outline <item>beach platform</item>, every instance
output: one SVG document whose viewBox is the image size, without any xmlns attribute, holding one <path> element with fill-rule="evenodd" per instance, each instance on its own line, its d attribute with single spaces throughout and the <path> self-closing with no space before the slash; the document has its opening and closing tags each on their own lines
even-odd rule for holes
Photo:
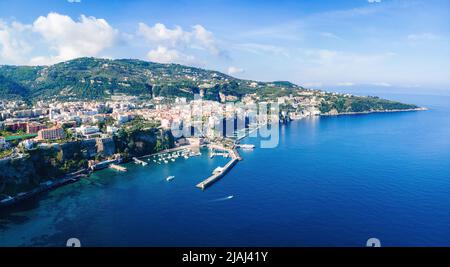
<svg viewBox="0 0 450 267">
<path fill-rule="evenodd" d="M 127 168 L 124 167 L 119 165 L 113 164 L 111 164 L 110 167 L 111 168 L 115 170 L 124 172 L 127 171 Z"/>
</svg>

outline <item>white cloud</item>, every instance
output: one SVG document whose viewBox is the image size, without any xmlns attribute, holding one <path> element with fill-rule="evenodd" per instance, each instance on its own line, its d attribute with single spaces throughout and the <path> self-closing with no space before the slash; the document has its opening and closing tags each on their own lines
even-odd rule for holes
<svg viewBox="0 0 450 267">
<path fill-rule="evenodd" d="M 10 24 L 0 21 L 0 62 L 4 64 L 7 63 L 12 64 L 16 64 L 21 63 L 24 61 L 26 54 L 32 50 L 31 40 L 28 40 L 27 35 L 28 37 L 27 31 L 29 31 L 29 26 L 17 22 L 13 22 Z"/>
<path fill-rule="evenodd" d="M 203 26 L 199 25 L 195 25 L 194 24 L 192 33 L 194 37 L 194 38 L 198 43 L 202 47 L 206 48 L 211 54 L 215 55 L 219 55 L 221 51 L 220 50 L 217 45 L 216 41 L 212 33 L 204 28 Z"/>
<path fill-rule="evenodd" d="M 367 0 L 367 2 L 372 4 L 373 3 L 380 3 L 383 1 L 379 0 Z"/>
<path fill-rule="evenodd" d="M 171 29 L 161 23 L 157 23 L 153 26 L 149 26 L 144 23 L 139 23 L 138 31 L 137 34 L 145 39 L 150 45 L 157 46 L 157 48 L 150 51 L 149 54 L 156 55 L 151 58 L 160 58 L 166 60 L 170 58 L 184 59 L 190 61 L 192 61 L 193 56 L 181 53 L 180 51 L 186 51 L 190 49 L 195 49 L 206 50 L 210 54 L 217 56 L 223 54 L 222 49 L 218 46 L 217 41 L 214 37 L 213 33 L 209 31 L 201 25 L 193 25 L 191 31 L 185 31 L 179 25 Z M 176 51 L 179 57 L 175 57 L 175 53 Z M 172 54 L 172 56 L 168 56 L 167 54 Z M 166 56 L 162 56 L 163 53 Z"/>
<path fill-rule="evenodd" d="M 106 20 L 93 17 L 81 16 L 79 21 L 74 21 L 71 17 L 55 13 L 50 13 L 46 16 L 41 16 L 35 20 L 32 26 L 33 31 L 40 34 L 49 45 L 51 49 L 56 52 L 56 55 L 35 57 L 31 61 L 32 64 L 49 64 L 53 63 L 85 56 L 98 56 L 107 48 L 113 46 L 117 39 L 118 31 L 110 26 Z"/>
<path fill-rule="evenodd" d="M 67 0 L 67 2 L 72 3 L 81 3 L 81 0 Z"/>
<path fill-rule="evenodd" d="M 184 54 L 174 49 L 170 49 L 166 47 L 162 46 L 158 46 L 157 48 L 152 50 L 148 52 L 147 56 L 150 61 L 152 61 L 160 63 L 174 63 L 187 64 L 191 64 L 195 62 L 195 58 L 193 56 L 187 55 Z"/>
<path fill-rule="evenodd" d="M 152 28 L 144 23 L 139 23 L 138 34 L 143 37 L 148 41 L 152 43 L 162 44 L 169 45 L 173 47 L 181 43 L 186 43 L 190 41 L 190 33 L 184 31 L 181 27 L 177 26 L 173 29 L 168 29 L 165 25 L 161 23 L 156 23 Z"/>
<path fill-rule="evenodd" d="M 234 75 L 239 74 L 244 72 L 244 69 L 243 68 L 233 67 L 235 66 L 230 66 L 227 71 L 229 75 Z"/>
</svg>

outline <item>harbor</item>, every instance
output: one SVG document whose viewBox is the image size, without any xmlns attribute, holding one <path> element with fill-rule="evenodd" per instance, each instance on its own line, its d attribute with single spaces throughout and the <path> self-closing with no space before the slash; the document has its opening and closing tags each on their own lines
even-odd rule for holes
<svg viewBox="0 0 450 267">
<path fill-rule="evenodd" d="M 178 158 L 188 160 L 190 157 L 201 156 L 200 147 L 208 147 L 210 151 L 209 156 L 211 158 L 215 157 L 232 158 L 225 166 L 216 168 L 209 177 L 196 185 L 197 188 L 205 189 L 227 174 L 234 166 L 238 161 L 242 160 L 237 148 L 245 150 L 251 150 L 255 147 L 252 145 L 238 144 L 234 144 L 232 148 L 227 148 L 223 145 L 219 143 L 210 143 L 212 144 L 197 146 L 185 145 L 161 151 L 153 154 L 140 157 L 133 157 L 132 160 L 135 164 L 145 167 L 151 162 L 160 165 L 175 162 Z M 88 178 L 91 173 L 97 171 L 107 168 L 120 172 L 126 172 L 129 170 L 121 164 L 125 162 L 120 158 L 116 159 L 112 159 L 94 163 L 93 161 L 88 168 L 72 173 L 61 179 L 42 183 L 39 187 L 31 191 L 23 192 L 15 196 L 8 196 L 0 202 L 0 207 L 10 206 L 17 203 L 35 196 L 43 192 L 49 191 L 66 184 L 75 182 L 83 178 Z M 169 176 L 170 178 L 166 181 L 171 181 L 175 177 Z"/>
</svg>

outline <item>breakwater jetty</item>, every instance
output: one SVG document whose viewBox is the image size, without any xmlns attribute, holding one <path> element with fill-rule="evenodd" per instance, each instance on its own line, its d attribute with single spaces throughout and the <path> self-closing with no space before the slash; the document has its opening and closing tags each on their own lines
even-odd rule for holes
<svg viewBox="0 0 450 267">
<path fill-rule="evenodd" d="M 222 146 L 213 144 L 209 144 L 209 148 L 218 150 L 227 151 L 231 159 L 225 166 L 221 168 L 217 168 L 213 173 L 213 174 L 201 182 L 196 185 L 196 187 L 201 189 L 203 190 L 214 183 L 225 175 L 238 161 L 242 160 L 238 152 L 234 147 L 231 149 L 226 148 Z"/>
</svg>

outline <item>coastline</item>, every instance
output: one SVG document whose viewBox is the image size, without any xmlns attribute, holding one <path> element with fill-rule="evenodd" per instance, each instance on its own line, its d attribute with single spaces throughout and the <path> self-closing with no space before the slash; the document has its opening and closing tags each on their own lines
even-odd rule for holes
<svg viewBox="0 0 450 267">
<path fill-rule="evenodd" d="M 333 114 L 325 113 L 318 115 L 321 116 L 331 116 L 350 115 L 359 115 L 377 113 L 386 113 L 405 112 L 421 111 L 425 111 L 429 110 L 428 108 L 424 107 L 417 107 L 419 108 L 407 109 L 403 109 L 383 110 L 375 110 L 371 111 L 355 112 L 345 112 Z"/>
<path fill-rule="evenodd" d="M 91 173 L 108 167 L 112 163 L 120 165 L 129 162 L 129 160 L 107 160 L 98 163 L 92 168 L 84 169 L 71 173 L 67 174 L 63 177 L 58 179 L 50 180 L 43 182 L 37 187 L 35 189 L 17 194 L 13 197 L 9 196 L 9 198 L 3 199 L 3 202 L 0 202 L 0 209 L 10 207 L 32 198 L 42 193 L 50 191 L 70 183 L 79 181 L 81 178 L 86 177 Z M 408 109 L 380 110 L 357 112 L 348 112 L 333 114 L 321 114 L 317 116 L 325 116 L 323 117 L 346 115 L 358 115 L 376 113 L 389 113 L 400 112 L 423 111 L 430 110 L 424 107 L 418 107 L 420 108 Z M 163 150 L 158 152 L 142 156 L 135 158 L 142 159 L 161 154 L 173 152 L 181 150 L 190 149 L 194 146 L 191 145 L 185 145 Z M 222 147 L 220 148 L 224 150 L 233 150 L 237 144 L 262 126 L 258 125 L 257 126 L 245 132 L 245 134 L 235 139 L 233 143 L 233 148 L 229 149 Z M 231 157 L 233 159 L 229 162 L 241 160 L 240 156 L 236 156 L 236 158 Z M 306 117 L 304 117 L 297 119 L 292 120 L 300 120 Z M 232 163 L 230 167 L 234 166 L 235 162 Z M 218 176 L 222 177 L 226 172 Z M 97 168 L 95 167 L 101 165 L 103 166 Z M 209 146 L 214 145 L 215 144 L 210 144 Z M 217 179 L 210 179 L 215 181 Z"/>
<path fill-rule="evenodd" d="M 64 177 L 46 181 L 47 182 L 41 182 L 39 186 L 29 191 L 19 193 L 13 197 L 9 196 L 10 197 L 5 199 L 4 198 L 5 202 L 0 202 L 0 209 L 14 206 L 39 195 L 40 194 L 54 190 L 67 184 L 76 182 L 80 180 L 80 179 L 89 175 L 89 169 L 84 169 L 65 175 Z"/>
</svg>

